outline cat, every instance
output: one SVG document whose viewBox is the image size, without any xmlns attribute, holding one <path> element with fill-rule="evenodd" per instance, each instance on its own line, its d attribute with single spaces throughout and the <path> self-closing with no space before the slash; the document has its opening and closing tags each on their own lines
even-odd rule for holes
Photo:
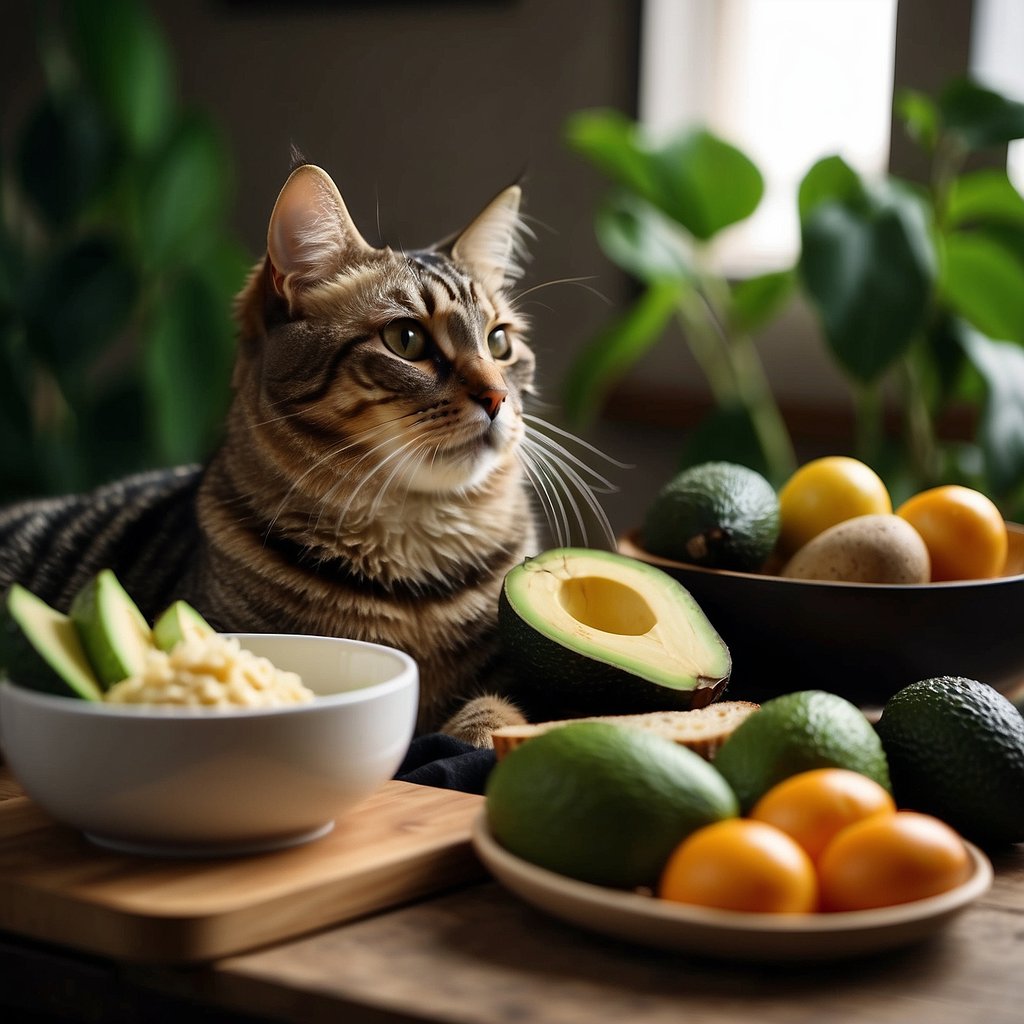
<svg viewBox="0 0 1024 1024">
<path fill-rule="evenodd" d="M 523 721 L 523 706 L 503 665 L 496 625 L 498 593 L 506 572 L 540 548 L 534 496 L 549 517 L 569 522 L 559 490 L 568 482 L 601 518 L 584 466 L 523 410 L 534 391 L 535 362 L 511 288 L 522 276 L 523 238 L 519 185 L 506 188 L 459 234 L 430 248 L 407 252 L 369 245 L 358 231 L 332 178 L 319 167 L 303 162 L 288 176 L 270 216 L 266 253 L 256 264 L 236 301 L 238 345 L 223 441 L 206 464 L 138 474 L 80 495 L 19 503 L 0 513 L 0 589 L 16 580 L 56 607 L 66 609 L 74 593 L 99 569 L 110 566 L 150 619 L 175 598 L 187 599 L 217 630 L 338 635 L 388 644 L 410 653 L 420 666 L 421 698 L 416 732 L 441 731 L 479 747 L 489 745 L 493 729 Z"/>
</svg>

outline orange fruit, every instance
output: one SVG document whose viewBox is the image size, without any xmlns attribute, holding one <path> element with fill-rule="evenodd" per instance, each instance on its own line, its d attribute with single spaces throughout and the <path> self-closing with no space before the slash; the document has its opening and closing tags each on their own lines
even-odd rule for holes
<svg viewBox="0 0 1024 1024">
<path fill-rule="evenodd" d="M 860 773 L 840 768 L 820 768 L 793 775 L 773 787 L 756 803 L 750 814 L 751 818 L 774 825 L 795 839 L 815 862 L 829 843 L 845 827 L 876 814 L 893 814 L 897 809 L 889 792 L 877 782 Z"/>
<path fill-rule="evenodd" d="M 779 491 L 780 530 L 778 547 L 785 554 L 792 554 L 815 536 L 837 523 L 859 516 L 873 514 L 890 514 L 892 510 L 891 498 L 883 481 L 869 466 L 859 460 L 845 456 L 827 456 L 809 462 L 798 468 Z"/>
<path fill-rule="evenodd" d="M 806 913 L 814 911 L 817 905 L 817 882 L 813 864 L 801 847 L 782 831 L 763 822 L 733 818 L 702 827 L 683 840 L 670 857 L 661 876 L 657 895 L 666 900 L 743 912 Z"/>
<path fill-rule="evenodd" d="M 861 910 L 910 902 L 947 891 L 965 882 L 972 872 L 972 861 L 963 840 L 953 829 L 937 818 L 916 812 L 900 811 L 890 815 L 876 815 L 849 826 L 838 834 L 822 853 L 818 867 L 822 909 L 833 911 Z"/>
<path fill-rule="evenodd" d="M 931 561 L 931 577 L 933 581 L 992 578 L 1003 573 L 1007 555 L 1008 537 L 1005 521 L 995 504 L 981 492 L 958 485 L 943 485 L 916 494 L 897 508 L 896 513 L 916 528 L 925 542 Z"/>
</svg>

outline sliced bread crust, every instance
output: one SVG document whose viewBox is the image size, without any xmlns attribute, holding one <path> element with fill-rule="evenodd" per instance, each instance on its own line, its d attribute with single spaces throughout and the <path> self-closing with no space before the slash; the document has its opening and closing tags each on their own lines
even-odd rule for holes
<svg viewBox="0 0 1024 1024">
<path fill-rule="evenodd" d="M 691 749 L 710 761 L 725 740 L 750 714 L 759 709 L 760 704 L 743 701 L 720 701 L 698 709 L 683 711 L 665 711 L 630 715 L 600 716 L 507 726 L 495 731 L 492 735 L 496 755 L 499 760 L 524 742 L 547 731 L 575 722 L 605 722 L 626 728 L 637 729 L 655 733 Z"/>
</svg>

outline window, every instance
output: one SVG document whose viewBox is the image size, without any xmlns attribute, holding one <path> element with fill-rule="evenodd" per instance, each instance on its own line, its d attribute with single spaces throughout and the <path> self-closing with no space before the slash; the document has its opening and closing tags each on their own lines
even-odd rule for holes
<svg viewBox="0 0 1024 1024">
<path fill-rule="evenodd" d="M 1018 0 L 975 0 L 975 15 L 970 58 L 971 71 L 979 82 L 1018 101 L 1024 101 L 1024 64 L 1021 55 L 1024 50 L 1024 5 Z M 1008 174 L 1018 190 L 1024 191 L 1024 140 L 1018 140 L 1008 147 Z"/>
<path fill-rule="evenodd" d="M 897 0 L 647 0 L 644 11 L 640 91 L 640 117 L 656 135 L 700 122 L 744 151 L 765 176 L 765 195 L 755 215 L 716 240 L 716 258 L 729 273 L 755 273 L 791 264 L 800 246 L 795 194 L 800 180 L 817 158 L 837 153 L 865 176 L 882 173 L 888 164 Z"/>
</svg>

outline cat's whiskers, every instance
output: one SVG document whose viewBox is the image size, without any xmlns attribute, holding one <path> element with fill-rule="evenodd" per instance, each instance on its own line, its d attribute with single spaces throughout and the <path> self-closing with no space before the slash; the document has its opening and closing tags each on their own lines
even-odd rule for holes
<svg viewBox="0 0 1024 1024">
<path fill-rule="evenodd" d="M 403 442 L 389 454 L 379 461 L 377 465 L 362 477 L 358 484 L 349 494 L 347 499 L 338 516 L 338 526 L 348 519 L 358 495 L 373 478 L 387 467 L 388 463 L 408 452 L 410 448 L 422 442 L 422 437 L 414 436 Z M 401 459 L 397 468 L 401 468 Z"/>
<path fill-rule="evenodd" d="M 522 414 L 528 430 L 533 426 L 533 433 L 548 436 L 548 432 L 556 434 L 579 446 L 618 469 L 625 470 L 635 468 L 630 464 L 621 462 L 577 435 L 539 416 L 525 412 Z"/>
<path fill-rule="evenodd" d="M 576 443 L 620 469 L 627 469 L 631 467 L 614 459 L 582 439 L 537 417 L 528 415 L 524 418 L 532 421 L 526 425 L 527 435 L 534 444 L 539 444 L 545 447 L 558 457 L 566 460 L 591 478 L 590 488 L 597 493 L 615 493 L 618 489 L 616 485 L 545 432 L 550 430 Z"/>
<path fill-rule="evenodd" d="M 419 458 L 422 464 L 422 456 L 430 446 L 431 442 L 428 438 L 420 438 L 419 443 L 404 454 L 398 461 L 384 481 L 368 512 L 368 518 L 372 520 L 376 518 L 381 508 L 391 486 L 396 479 L 415 459 Z M 402 503 L 403 509 L 409 492 L 409 484 L 414 474 L 410 473 L 406 477 L 407 484 Z"/>
<path fill-rule="evenodd" d="M 319 533 L 320 523 L 325 511 L 334 506 L 337 494 L 350 478 L 358 474 L 365 462 L 393 443 L 394 438 L 390 433 L 382 441 L 363 452 L 356 460 L 346 466 L 344 472 L 338 474 L 330 488 L 318 499 L 316 522 L 313 524 L 313 513 L 311 509 L 308 522 L 310 527 L 315 533 Z M 340 536 L 340 523 L 349 509 L 354 497 L 365 483 L 388 461 L 388 456 L 365 474 L 355 489 L 349 493 L 348 500 L 336 522 L 334 537 L 336 543 Z M 400 451 L 412 442 L 404 442 L 397 451 Z"/>
<path fill-rule="evenodd" d="M 560 522 L 564 529 L 564 535 L 558 535 L 559 546 L 569 545 L 572 536 L 566 504 L 571 511 L 581 534 L 583 543 L 589 545 L 589 537 L 586 523 L 580 506 L 573 495 L 573 487 L 585 496 L 589 493 L 577 478 L 572 477 L 564 465 L 560 466 L 547 452 L 524 442 L 523 453 L 548 480 L 552 486 L 552 491 L 561 513 Z M 590 500 L 590 506 L 594 508 L 594 501 Z"/>
<path fill-rule="evenodd" d="M 519 450 L 517 456 L 525 471 L 532 487 L 538 497 L 545 518 L 558 546 L 568 545 L 569 529 L 568 520 L 564 504 L 558 494 L 557 488 L 551 487 L 548 472 L 542 467 L 538 467 L 525 451 Z"/>
<path fill-rule="evenodd" d="M 547 432 L 553 432 L 620 468 L 625 466 L 582 439 L 536 416 L 523 413 L 525 432 L 518 454 L 537 495 L 551 530 L 561 546 L 571 539 L 570 510 L 586 543 L 588 532 L 584 506 L 600 528 L 606 542 L 614 549 L 615 533 L 595 494 L 615 492 L 616 486 Z M 583 506 L 577 501 L 576 494 L 583 500 Z"/>
<path fill-rule="evenodd" d="M 292 495 L 307 478 L 329 462 L 335 460 L 353 448 L 362 445 L 367 438 L 379 433 L 382 429 L 418 414 L 414 412 L 401 414 L 345 437 L 343 444 L 329 449 L 318 458 L 304 472 L 297 476 L 281 500 L 269 524 L 268 531 L 272 531 L 278 520 L 285 509 Z M 339 486 L 352 471 L 351 466 L 331 488 Z M 364 457 L 377 449 L 371 449 Z"/>
<path fill-rule="evenodd" d="M 595 279 L 592 275 L 585 277 L 572 277 L 550 280 L 538 283 L 515 294 L 513 298 L 517 303 L 533 293 L 548 287 L 556 285 L 569 284 L 577 285 L 600 299 L 607 304 L 612 305 L 611 300 L 597 289 L 590 286 L 588 282 Z"/>
</svg>

